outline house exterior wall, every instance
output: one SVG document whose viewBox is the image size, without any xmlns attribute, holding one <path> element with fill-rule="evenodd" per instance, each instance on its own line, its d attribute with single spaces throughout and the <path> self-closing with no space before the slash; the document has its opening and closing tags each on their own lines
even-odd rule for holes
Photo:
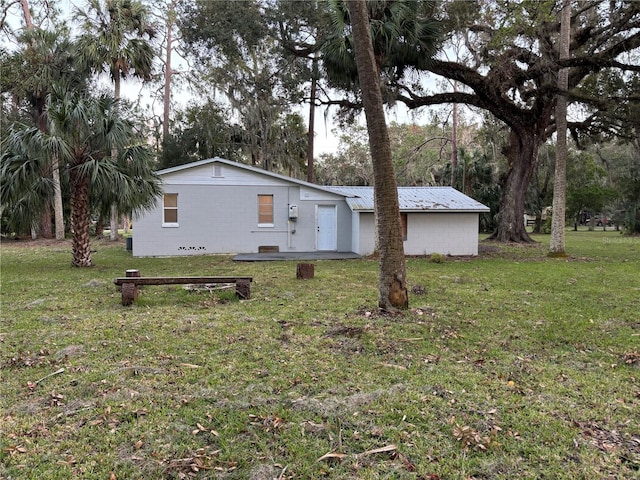
<svg viewBox="0 0 640 480">
<path fill-rule="evenodd" d="M 162 199 L 158 200 L 154 209 L 134 218 L 133 256 L 162 256 L 244 253 L 258 252 L 260 246 L 276 246 L 281 251 L 316 251 L 316 205 L 335 205 L 337 218 L 337 251 L 351 251 L 350 211 L 342 196 L 328 192 L 318 191 L 278 179 L 224 165 L 216 170 L 212 164 L 163 175 L 163 193 L 176 193 L 178 197 L 178 225 L 163 225 Z M 273 195 L 273 225 L 264 226 L 258 224 L 258 195 Z M 298 205 L 298 218 L 296 222 L 289 220 L 289 205 Z"/>
<path fill-rule="evenodd" d="M 370 255 L 375 252 L 376 242 L 375 214 L 371 212 L 363 212 L 359 214 L 359 240 L 357 253 L 361 255 Z"/>
<path fill-rule="evenodd" d="M 404 251 L 406 255 L 428 255 L 434 253 L 455 256 L 478 255 L 478 241 L 479 215 L 475 213 L 451 213 L 437 212 L 431 213 L 422 212 L 418 213 L 407 213 L 407 239 L 404 243 Z M 366 256 L 375 252 L 375 221 L 374 214 L 369 212 L 361 212 L 359 216 L 359 240 L 355 252 Z"/>
<path fill-rule="evenodd" d="M 467 255 L 478 255 L 478 249 L 479 213 L 433 213 L 431 214 L 408 214 L 407 240 L 405 242 L 405 253 L 409 255 L 428 255 L 434 253 L 456 256 Z"/>
</svg>

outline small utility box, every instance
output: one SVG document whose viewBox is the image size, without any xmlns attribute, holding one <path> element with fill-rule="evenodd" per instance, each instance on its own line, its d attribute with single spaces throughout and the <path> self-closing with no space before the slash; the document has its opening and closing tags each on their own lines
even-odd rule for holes
<svg viewBox="0 0 640 480">
<path fill-rule="evenodd" d="M 296 273 L 297 279 L 312 279 L 314 276 L 314 264 L 308 263 L 298 263 L 297 266 Z"/>
</svg>

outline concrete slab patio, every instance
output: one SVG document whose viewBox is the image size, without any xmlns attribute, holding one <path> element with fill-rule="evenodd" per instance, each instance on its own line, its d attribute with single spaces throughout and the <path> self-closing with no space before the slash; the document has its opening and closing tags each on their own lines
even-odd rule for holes
<svg viewBox="0 0 640 480">
<path fill-rule="evenodd" d="M 352 252 L 337 252 L 318 251 L 314 252 L 279 252 L 257 253 L 251 253 L 239 254 L 233 257 L 234 261 L 254 262 L 261 261 L 303 260 L 307 261 L 320 260 L 334 260 L 357 259 L 361 258 L 361 256 Z"/>
</svg>

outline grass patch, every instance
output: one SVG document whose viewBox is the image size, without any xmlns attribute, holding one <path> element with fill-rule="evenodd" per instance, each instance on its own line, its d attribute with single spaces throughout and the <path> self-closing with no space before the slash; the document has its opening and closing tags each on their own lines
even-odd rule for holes
<svg viewBox="0 0 640 480">
<path fill-rule="evenodd" d="M 614 232 L 566 232 L 567 258 L 548 258 L 548 236 L 534 237 L 541 242 L 533 246 L 483 244 L 481 256 L 434 263 L 427 258 L 407 259 L 411 310 L 393 318 L 377 312 L 377 262 L 372 260 L 317 261 L 313 280 L 296 280 L 296 262 L 235 263 L 227 256 L 139 259 L 126 252 L 123 243 L 96 242 L 93 269 L 73 269 L 70 243 L 2 242 L 0 361 L 0 477 L 28 479 L 94 478 L 99 479 L 197 478 L 254 479 L 292 478 L 497 479 L 640 478 L 640 283 L 640 239 L 623 237 Z M 178 286 L 144 287 L 136 305 L 123 308 L 112 280 L 134 267 L 146 276 L 183 275 L 253 275 L 252 300 L 237 301 L 232 292 L 188 292 Z"/>
</svg>

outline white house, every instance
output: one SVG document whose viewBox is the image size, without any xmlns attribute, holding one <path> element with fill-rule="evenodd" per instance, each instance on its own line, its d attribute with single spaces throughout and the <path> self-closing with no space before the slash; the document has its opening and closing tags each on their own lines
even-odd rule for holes
<svg viewBox="0 0 640 480">
<path fill-rule="evenodd" d="M 324 251 L 351 252 L 367 256 L 375 251 L 375 228 L 372 187 L 330 187 L 320 186 L 228 160 L 213 158 L 159 171 L 164 194 L 154 208 L 134 218 L 133 256 L 169 256 L 226 253 L 250 253 L 262 251 L 298 252 Z M 400 187 L 399 194 L 405 252 L 409 256 L 436 253 L 450 255 L 478 255 L 479 213 L 490 211 L 487 207 L 450 187 Z"/>
</svg>

